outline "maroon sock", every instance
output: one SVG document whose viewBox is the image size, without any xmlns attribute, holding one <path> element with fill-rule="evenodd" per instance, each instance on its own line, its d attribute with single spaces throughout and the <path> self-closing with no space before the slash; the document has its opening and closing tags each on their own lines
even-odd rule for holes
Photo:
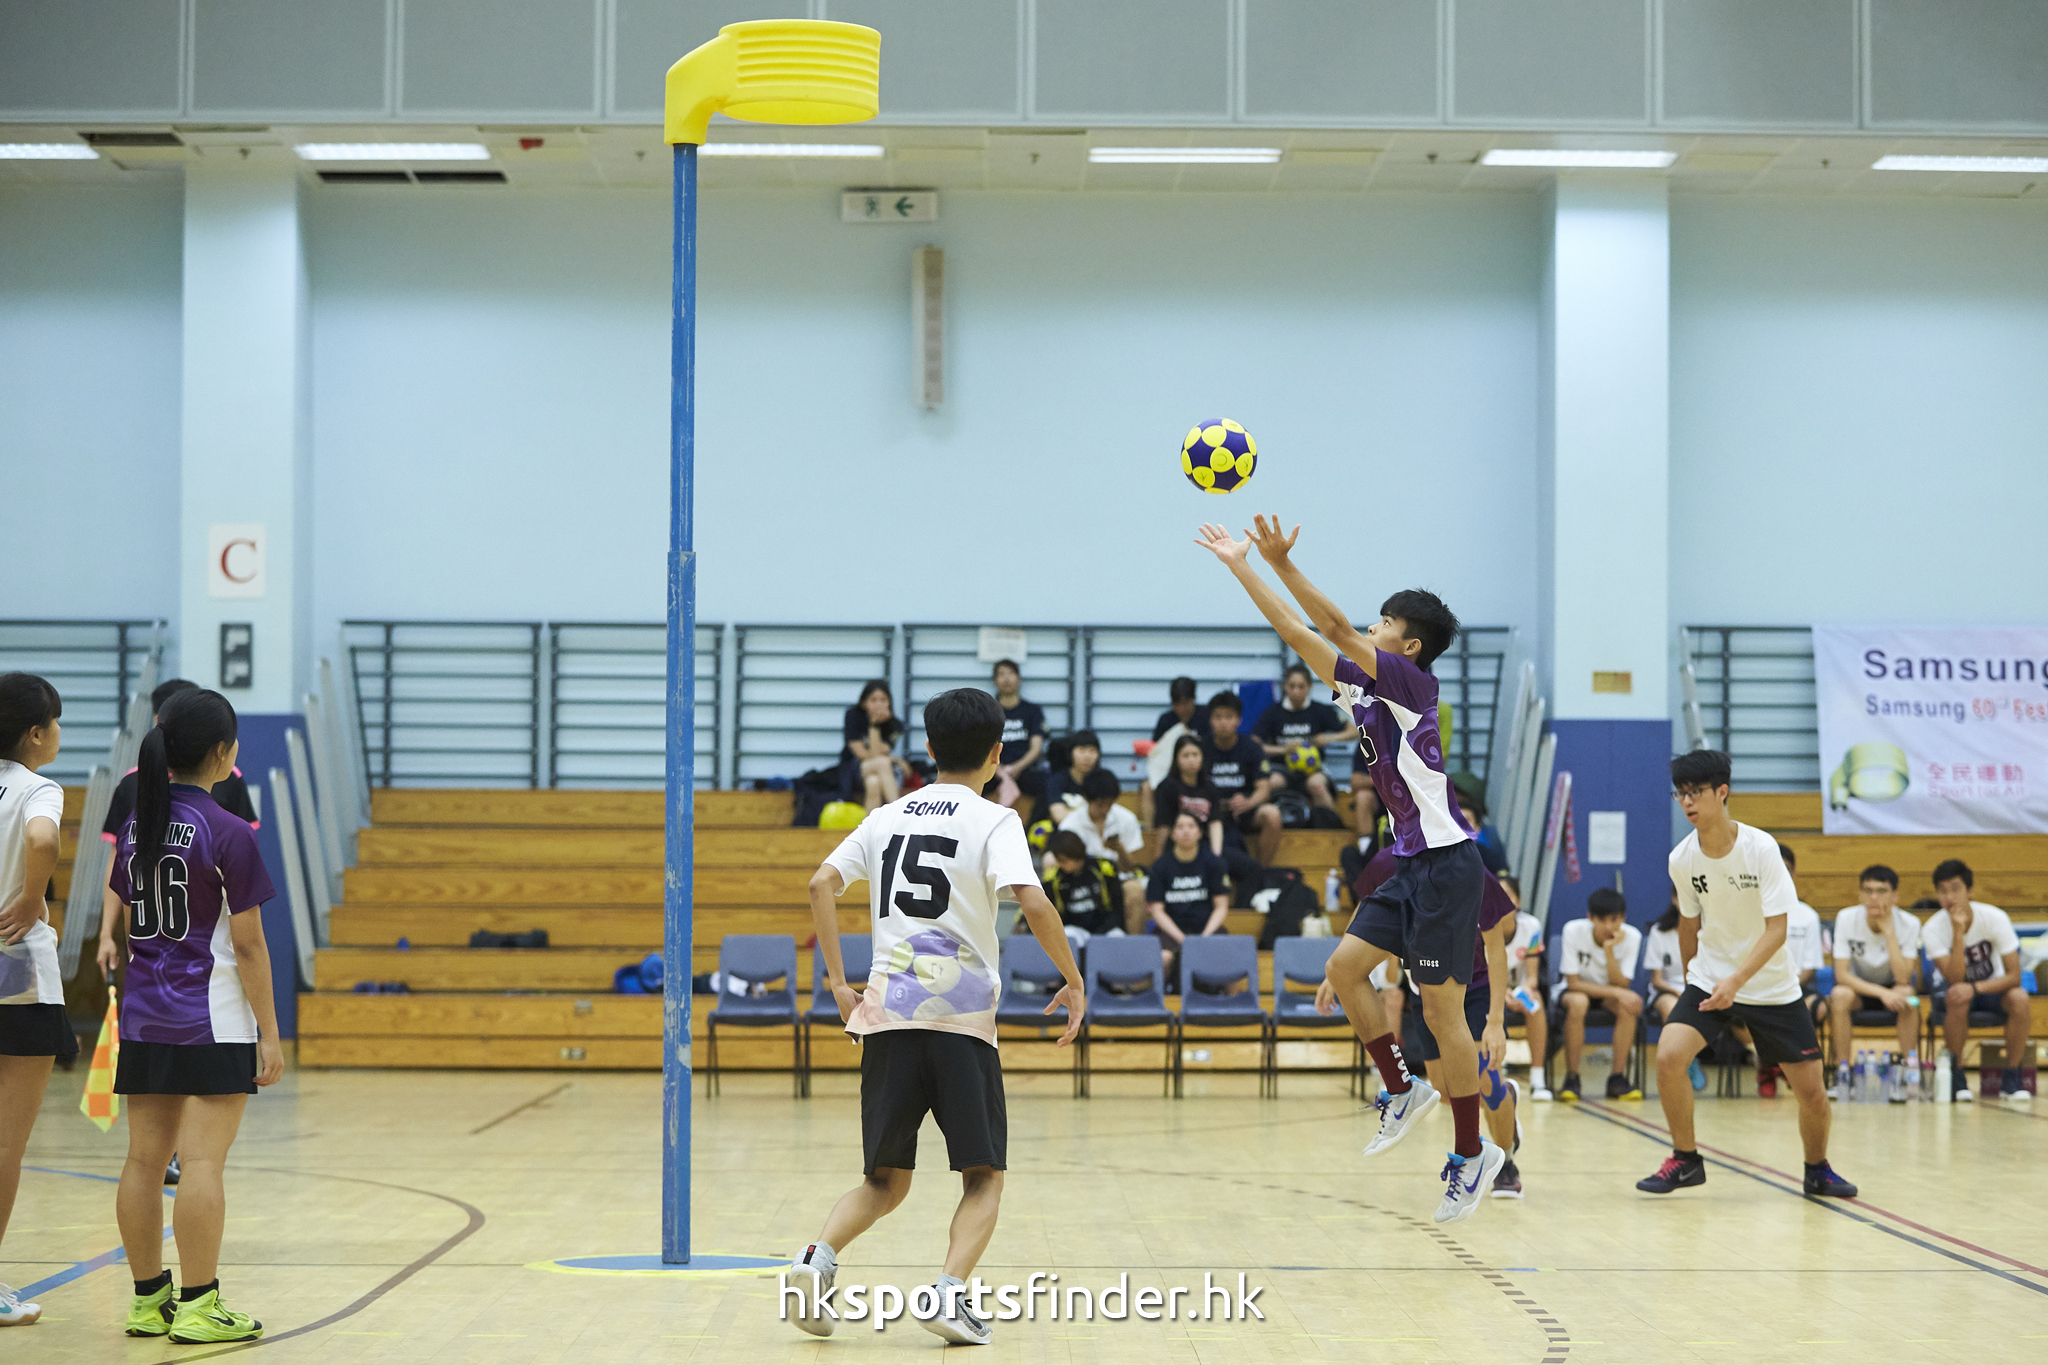
<svg viewBox="0 0 2048 1365">
<path fill-rule="evenodd" d="M 1390 1031 L 1364 1044 L 1381 1076 L 1384 1088 L 1392 1095 L 1406 1094 L 1412 1087 L 1412 1077 L 1400 1048 Z"/>
<path fill-rule="evenodd" d="M 1454 1121 L 1454 1153 L 1468 1159 L 1479 1157 L 1482 1151 L 1480 1132 L 1480 1096 L 1476 1094 L 1449 1098 Z"/>
</svg>

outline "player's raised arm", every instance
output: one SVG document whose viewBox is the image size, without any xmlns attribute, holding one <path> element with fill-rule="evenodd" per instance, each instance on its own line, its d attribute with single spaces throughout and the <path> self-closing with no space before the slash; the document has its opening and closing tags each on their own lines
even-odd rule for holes
<svg viewBox="0 0 2048 1365">
<path fill-rule="evenodd" d="M 1273 589 L 1262 580 L 1247 560 L 1252 541 L 1233 541 L 1222 525 L 1206 524 L 1200 528 L 1196 542 L 1216 555 L 1233 574 L 1282 640 L 1290 646 L 1327 686 L 1335 687 L 1334 668 L 1338 652 L 1329 641 L 1313 632 Z"/>
<path fill-rule="evenodd" d="M 1318 629 L 1337 651 L 1354 660 L 1370 676 L 1377 677 L 1377 649 L 1352 624 L 1343 612 L 1305 577 L 1291 560 L 1291 551 L 1300 534 L 1300 525 L 1284 535 L 1277 514 L 1270 521 L 1262 514 L 1255 516 L 1253 529 L 1248 533 L 1253 544 Z"/>
</svg>

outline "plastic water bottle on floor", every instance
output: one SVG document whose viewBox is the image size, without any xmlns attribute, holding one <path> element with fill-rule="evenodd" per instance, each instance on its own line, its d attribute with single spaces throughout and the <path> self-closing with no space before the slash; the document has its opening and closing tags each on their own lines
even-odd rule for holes
<svg viewBox="0 0 2048 1365">
<path fill-rule="evenodd" d="M 1953 1076 L 1951 1054 L 1944 1048 L 1934 1066 L 1934 1101 L 1938 1104 L 1946 1104 L 1950 1102 Z"/>
<path fill-rule="evenodd" d="M 1855 1100 L 1859 1103 L 1869 1103 L 1872 1098 L 1872 1068 L 1870 1052 L 1866 1049 L 1857 1052 Z"/>
<path fill-rule="evenodd" d="M 1918 1098 L 1921 1092 L 1921 1071 L 1917 1049 L 1907 1051 L 1899 1079 L 1899 1084 L 1894 1097 L 1894 1102 L 1904 1102 Z"/>
<path fill-rule="evenodd" d="M 1324 888 L 1324 909 L 1326 913 L 1335 914 L 1340 908 L 1339 894 L 1341 883 L 1341 878 L 1337 868 L 1327 869 Z"/>
</svg>

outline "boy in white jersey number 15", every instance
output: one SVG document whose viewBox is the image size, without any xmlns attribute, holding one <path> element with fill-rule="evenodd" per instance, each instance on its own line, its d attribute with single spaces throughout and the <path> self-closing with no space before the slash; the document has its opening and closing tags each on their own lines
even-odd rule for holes
<svg viewBox="0 0 2048 1365">
<path fill-rule="evenodd" d="M 939 1282 L 912 1295 L 913 1317 L 950 1343 L 983 1344 L 992 1336 L 986 1303 L 966 1284 L 994 1232 L 1006 1165 L 1007 1120 L 995 1029 L 1000 977 L 997 903 L 1013 900 L 1065 982 L 1042 1012 L 1068 1012 L 1060 1047 L 1077 1037 L 1086 1008 L 1083 984 L 1058 912 L 1046 896 L 1018 815 L 979 796 L 1000 763 L 1004 717 L 995 697 L 971 687 L 942 693 L 923 712 L 928 750 L 938 769 L 936 783 L 870 812 L 822 864 L 808 885 L 820 953 L 847 1031 L 862 1045 L 861 1098 L 865 1180 L 838 1200 L 818 1236 L 789 1267 L 785 1292 L 802 1291 L 803 1306 L 791 1317 L 804 1332 L 829 1336 L 839 1316 L 831 1298 L 839 1251 L 903 1201 L 910 1187 L 920 1125 L 929 1111 L 945 1136 L 949 1165 L 961 1173 L 963 1189 Z M 834 902 L 847 885 L 869 883 L 874 965 L 863 992 L 846 980 Z"/>
<path fill-rule="evenodd" d="M 1803 1188 L 1808 1195 L 1855 1197 L 1858 1188 L 1833 1172 L 1826 1158 L 1831 1116 L 1821 1073 L 1821 1054 L 1811 1013 L 1803 1004 L 1798 972 L 1787 948 L 1788 914 L 1798 899 L 1773 837 L 1731 819 L 1727 810 L 1731 769 L 1727 754 L 1700 749 L 1680 756 L 1669 764 L 1675 795 L 1694 830 L 1670 855 L 1669 872 L 1678 894 L 1680 948 L 1686 986 L 1668 1016 L 1656 1051 L 1660 1098 L 1673 1141 L 1673 1154 L 1636 1188 L 1655 1195 L 1706 1183 L 1694 1133 L 1694 1100 L 1686 1069 L 1697 1054 L 1737 1023 L 1748 1027 L 1763 1066 L 1777 1064 L 1797 1098 L 1805 1164 Z"/>
<path fill-rule="evenodd" d="M 1374 1156 L 1396 1144 L 1439 1099 L 1435 1086 L 1411 1074 L 1370 976 L 1386 963 L 1404 964 L 1419 990 L 1424 1020 L 1441 1050 L 1440 1073 L 1454 1119 L 1454 1145 L 1440 1176 L 1447 1186 L 1434 1218 L 1441 1223 L 1469 1217 L 1487 1196 L 1508 1160 L 1506 1151 L 1480 1134 L 1479 1053 L 1466 1016 L 1467 985 L 1473 980 L 1483 892 L 1490 878 L 1448 781 L 1438 720 L 1439 684 L 1426 670 L 1456 636 L 1457 620 L 1442 601 L 1423 589 L 1398 592 L 1383 603 L 1379 619 L 1363 633 L 1290 560 L 1300 530 L 1282 533 L 1279 520 L 1258 516 L 1244 541 L 1234 541 L 1221 525 L 1203 525 L 1196 541 L 1225 564 L 1285 643 L 1330 687 L 1355 727 L 1373 786 L 1393 825 L 1395 870 L 1377 890 L 1363 899 L 1327 966 L 1316 1007 L 1324 1014 L 1340 1003 L 1386 1086 L 1375 1101 L 1381 1128 L 1364 1153 Z M 1248 563 L 1253 545 L 1317 627 L 1312 631 Z"/>
</svg>

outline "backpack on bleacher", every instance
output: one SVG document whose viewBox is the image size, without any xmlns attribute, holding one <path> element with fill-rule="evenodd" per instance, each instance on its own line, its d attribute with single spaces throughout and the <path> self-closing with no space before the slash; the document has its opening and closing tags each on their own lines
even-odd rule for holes
<svg viewBox="0 0 2048 1365">
<path fill-rule="evenodd" d="M 1314 892 L 1306 884 L 1297 868 L 1273 867 L 1265 870 L 1264 889 L 1278 891 L 1267 912 L 1258 942 L 1259 949 L 1270 950 L 1278 937 L 1300 935 L 1305 917 L 1321 912 L 1321 907 Z"/>
<path fill-rule="evenodd" d="M 810 770 L 791 782 L 794 827 L 816 827 L 826 806 L 841 799 L 839 771 L 836 767 Z"/>
</svg>

